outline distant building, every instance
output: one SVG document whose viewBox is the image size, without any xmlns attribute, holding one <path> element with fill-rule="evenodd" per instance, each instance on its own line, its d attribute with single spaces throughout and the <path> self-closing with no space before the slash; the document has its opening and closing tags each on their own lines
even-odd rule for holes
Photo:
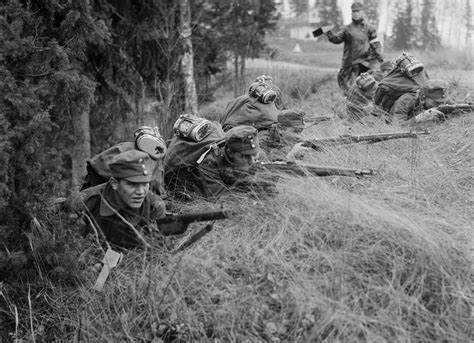
<svg viewBox="0 0 474 343">
<path fill-rule="evenodd" d="M 305 40 L 306 39 L 311 39 L 315 40 L 317 39 L 312 36 L 312 31 L 316 28 L 312 26 L 299 26 L 290 29 L 290 38 Z"/>
</svg>

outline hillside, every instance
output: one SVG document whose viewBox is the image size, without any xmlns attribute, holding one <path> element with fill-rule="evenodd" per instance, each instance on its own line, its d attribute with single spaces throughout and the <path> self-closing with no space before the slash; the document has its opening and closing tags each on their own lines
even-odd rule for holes
<svg viewBox="0 0 474 343">
<path fill-rule="evenodd" d="M 4 284 L 1 288 L 6 310 L 17 315 L 18 320 L 8 334 L 9 338 L 39 341 L 63 340 L 84 341 L 206 341 L 337 342 L 430 341 L 467 342 L 473 340 L 474 278 L 473 260 L 474 184 L 474 117 L 472 112 L 458 115 L 440 123 L 429 123 L 415 129 L 430 129 L 430 134 L 414 139 L 402 139 L 372 144 L 332 145 L 321 151 L 308 151 L 303 158 L 305 163 L 377 170 L 377 175 L 363 178 L 341 177 L 300 177 L 280 175 L 276 195 L 236 194 L 225 198 L 218 204 L 203 202 L 182 205 L 181 210 L 195 211 L 222 207 L 235 210 L 236 216 L 215 223 L 213 231 L 185 251 L 173 255 L 160 249 L 128 252 L 112 272 L 102 293 L 91 290 L 99 271 L 94 266 L 104 257 L 94 241 L 76 239 L 67 248 L 76 259 L 69 261 L 29 287 L 25 303 L 12 303 L 7 300 L 17 291 L 14 284 Z M 408 127 L 394 127 L 375 119 L 358 124 L 344 119 L 344 100 L 335 80 L 341 51 L 334 49 L 321 56 L 327 62 L 301 64 L 305 58 L 277 62 L 248 61 L 248 80 L 260 74 L 272 75 L 291 105 L 306 110 L 309 116 L 333 116 L 338 119 L 313 126 L 303 132 L 303 138 L 353 134 L 406 131 Z M 442 55 L 429 60 L 431 76 L 447 79 L 451 85 L 451 96 L 456 100 L 473 101 L 471 70 L 467 72 L 438 67 Z M 217 116 L 233 94 L 224 74 L 215 101 L 200 109 L 209 118 Z M 44 244 L 46 232 L 31 236 L 31 245 Z M 46 269 L 39 258 L 33 264 L 40 270 Z M 74 218 L 65 218 L 62 224 L 66 230 Z M 204 225 L 193 224 L 190 234 Z M 50 218 L 62 216 L 52 210 Z M 46 251 L 49 246 L 35 246 Z"/>
</svg>

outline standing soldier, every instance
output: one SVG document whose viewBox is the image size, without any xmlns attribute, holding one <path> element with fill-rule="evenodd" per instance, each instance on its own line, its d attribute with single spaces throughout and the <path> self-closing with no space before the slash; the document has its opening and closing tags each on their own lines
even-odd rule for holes
<svg viewBox="0 0 474 343">
<path fill-rule="evenodd" d="M 374 68 L 377 62 L 382 62 L 381 49 L 380 41 L 378 41 L 375 27 L 365 21 L 364 17 L 363 6 L 360 2 L 355 2 L 351 5 L 352 23 L 346 26 L 340 31 L 336 33 L 329 31 L 326 33 L 329 41 L 335 44 L 344 43 L 343 55 L 342 60 L 342 65 L 337 77 L 338 84 L 345 94 L 354 82 L 356 77 L 362 73 Z"/>
</svg>

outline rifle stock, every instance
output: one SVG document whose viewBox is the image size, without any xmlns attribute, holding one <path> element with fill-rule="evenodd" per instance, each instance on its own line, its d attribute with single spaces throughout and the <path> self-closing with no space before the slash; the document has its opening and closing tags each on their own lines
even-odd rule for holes
<svg viewBox="0 0 474 343">
<path fill-rule="evenodd" d="M 285 172 L 294 174 L 300 176 L 306 176 L 310 175 L 315 176 L 329 176 L 334 175 L 359 177 L 357 176 L 375 175 L 376 171 L 369 169 L 357 169 L 343 168 L 327 166 L 318 166 L 314 165 L 302 164 L 297 163 L 288 161 L 283 162 L 277 161 L 279 162 L 257 162 L 256 166 L 264 168 L 271 170 L 277 170 Z"/>
<path fill-rule="evenodd" d="M 181 222 L 182 223 L 188 223 L 206 221 L 215 220 L 219 220 L 229 218 L 233 213 L 232 211 L 223 209 L 219 210 L 197 212 L 182 214 L 175 214 L 167 215 L 164 217 L 157 219 L 157 224 L 164 224 Z"/>
<path fill-rule="evenodd" d="M 370 143 L 374 143 L 393 139 L 404 138 L 415 138 L 419 135 L 431 134 L 427 129 L 423 131 L 411 131 L 405 132 L 383 133 L 378 134 L 356 135 L 343 135 L 336 137 L 331 137 L 319 139 L 315 139 L 303 141 L 303 146 L 310 147 L 316 149 L 323 145 L 332 143 L 337 144 L 346 144 L 364 142 Z"/>
</svg>

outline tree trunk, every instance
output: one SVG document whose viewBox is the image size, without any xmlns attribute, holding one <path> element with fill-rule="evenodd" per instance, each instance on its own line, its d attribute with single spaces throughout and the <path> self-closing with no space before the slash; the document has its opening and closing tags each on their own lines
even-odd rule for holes
<svg viewBox="0 0 474 343">
<path fill-rule="evenodd" d="M 74 143 L 71 148 L 72 170 L 72 186 L 74 190 L 78 190 L 80 187 L 86 174 L 86 161 L 90 156 L 90 131 L 89 110 L 89 106 L 87 106 L 79 113 L 75 114 L 75 117 L 73 121 Z"/>
<path fill-rule="evenodd" d="M 183 49 L 184 53 L 181 62 L 182 72 L 185 88 L 185 112 L 196 115 L 198 112 L 198 105 L 196 87 L 194 78 L 193 63 L 193 48 L 191 38 L 192 33 L 191 30 L 191 12 L 189 0 L 180 0 L 181 20 L 181 33 L 183 44 Z"/>
<path fill-rule="evenodd" d="M 384 40 L 386 33 L 387 24 L 388 16 L 388 0 L 379 0 L 378 7 L 378 21 L 377 36 L 383 48 L 384 44 Z"/>
<path fill-rule="evenodd" d="M 234 97 L 238 97 L 240 92 L 239 91 L 239 83 L 240 85 L 239 76 L 239 57 L 238 53 L 234 53 Z"/>
<path fill-rule="evenodd" d="M 240 76 L 239 93 L 241 94 L 243 90 L 244 90 L 246 85 L 245 84 L 246 80 L 245 79 L 246 63 L 246 58 L 245 56 L 241 56 L 240 65 Z"/>
</svg>

